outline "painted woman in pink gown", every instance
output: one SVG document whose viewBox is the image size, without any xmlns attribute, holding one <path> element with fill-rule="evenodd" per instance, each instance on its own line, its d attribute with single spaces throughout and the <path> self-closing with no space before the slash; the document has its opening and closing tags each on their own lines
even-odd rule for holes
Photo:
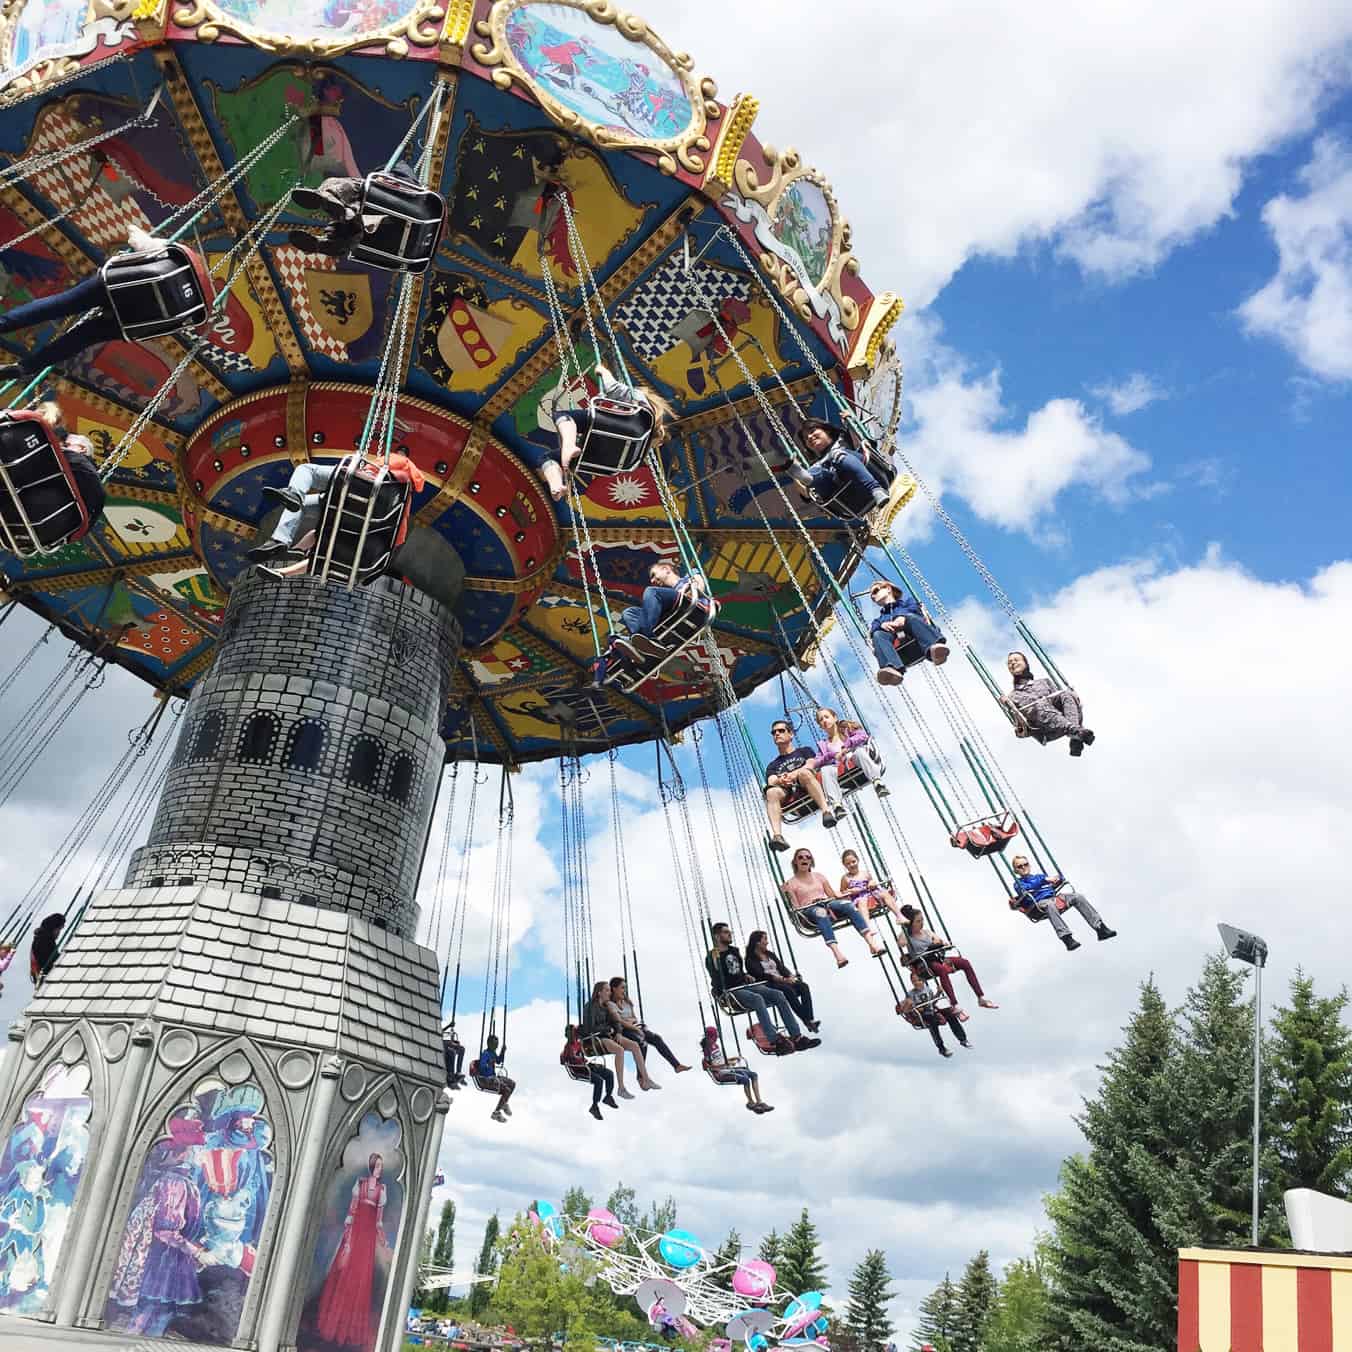
<svg viewBox="0 0 1352 1352">
<path fill-rule="evenodd" d="M 341 1238 L 323 1286 L 318 1310 L 317 1331 L 323 1340 L 341 1347 L 369 1349 L 374 1336 L 371 1313 L 377 1249 L 388 1259 L 391 1251 L 382 1228 L 387 1191 L 382 1181 L 383 1159 L 377 1152 L 368 1158 L 368 1175 L 355 1182 Z"/>
</svg>

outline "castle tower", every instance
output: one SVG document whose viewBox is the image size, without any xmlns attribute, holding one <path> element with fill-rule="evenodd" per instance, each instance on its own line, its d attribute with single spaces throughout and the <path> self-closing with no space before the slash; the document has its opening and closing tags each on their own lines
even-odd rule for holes
<svg viewBox="0 0 1352 1352">
<path fill-rule="evenodd" d="M 98 896 L 23 1018 L 14 1025 L 0 1076 L 7 1195 L 44 1217 L 30 1254 L 13 1264 L 0 1336 L 22 1333 L 26 1346 L 139 1346 L 141 1339 L 318 1352 L 340 1344 L 381 1352 L 400 1346 L 446 1107 L 436 955 L 414 943 L 417 882 L 444 758 L 440 727 L 461 632 L 440 603 L 389 579 L 352 591 L 314 579 L 275 580 L 253 572 L 234 587 L 214 668 L 193 689 L 148 843 L 134 854 L 124 887 Z"/>
</svg>

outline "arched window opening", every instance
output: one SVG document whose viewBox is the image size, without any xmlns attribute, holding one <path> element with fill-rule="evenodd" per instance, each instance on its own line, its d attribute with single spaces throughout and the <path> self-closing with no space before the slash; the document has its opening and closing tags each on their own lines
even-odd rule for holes
<svg viewBox="0 0 1352 1352">
<path fill-rule="evenodd" d="M 384 756 L 384 748 L 378 739 L 368 736 L 362 736 L 355 739 L 349 751 L 346 776 L 347 782 L 351 787 L 368 791 L 374 791 L 379 782 Z"/>
<path fill-rule="evenodd" d="M 390 800 L 406 806 L 410 802 L 413 785 L 415 766 L 411 756 L 401 752 L 393 758 L 387 782 L 386 795 Z"/>
<path fill-rule="evenodd" d="M 274 752 L 279 730 L 279 720 L 275 714 L 264 712 L 255 712 L 245 721 L 239 737 L 237 759 L 243 763 L 264 764 L 270 762 Z"/>
<path fill-rule="evenodd" d="M 322 761 L 326 738 L 326 729 L 324 723 L 317 719 L 304 719 L 295 725 L 289 734 L 286 753 L 286 763 L 288 768 L 305 772 L 317 771 Z"/>
<path fill-rule="evenodd" d="M 218 755 L 224 731 L 225 723 L 224 713 L 218 710 L 208 712 L 200 721 L 193 738 L 188 759 L 194 761 L 212 760 Z"/>
</svg>

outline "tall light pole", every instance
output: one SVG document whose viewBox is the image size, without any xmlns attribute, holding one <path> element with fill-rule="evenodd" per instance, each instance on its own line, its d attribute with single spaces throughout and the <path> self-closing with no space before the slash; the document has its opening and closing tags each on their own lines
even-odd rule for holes
<svg viewBox="0 0 1352 1352">
<path fill-rule="evenodd" d="M 1261 1005 L 1262 973 L 1268 954 L 1268 945 L 1261 937 L 1222 923 L 1217 927 L 1230 957 L 1255 966 L 1256 978 L 1254 1009 L 1253 1145 L 1252 1180 L 1252 1217 L 1251 1244 L 1256 1247 L 1259 1239 L 1260 1101 L 1261 1063 Z"/>
</svg>

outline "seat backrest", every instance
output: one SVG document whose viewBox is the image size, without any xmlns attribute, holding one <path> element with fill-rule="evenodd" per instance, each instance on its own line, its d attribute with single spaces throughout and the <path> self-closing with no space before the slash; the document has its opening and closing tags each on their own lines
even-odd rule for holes
<svg viewBox="0 0 1352 1352">
<path fill-rule="evenodd" d="M 102 265 L 101 275 L 107 299 L 126 340 L 134 342 L 201 325 L 208 318 L 209 308 L 192 255 L 186 247 L 178 244 L 167 244 L 157 250 L 115 254 Z"/>
<path fill-rule="evenodd" d="M 387 271 L 426 272 L 435 257 L 444 229 L 446 217 L 446 200 L 437 192 L 392 174 L 376 172 L 364 179 L 361 212 L 363 216 L 376 215 L 380 220 L 367 230 L 348 253 L 352 260 Z"/>
<path fill-rule="evenodd" d="M 589 415 L 579 426 L 579 454 L 573 465 L 574 475 L 586 479 L 631 471 L 640 465 L 649 445 L 654 426 L 654 412 L 646 402 L 593 395 L 583 398 L 582 407 Z"/>
<path fill-rule="evenodd" d="M 88 509 L 78 489 L 78 483 L 57 433 L 31 410 L 0 414 L 0 545 L 22 558 L 54 550 L 87 532 L 91 523 Z"/>
<path fill-rule="evenodd" d="M 371 580 L 385 571 L 394 552 L 411 494 L 411 485 L 395 478 L 384 468 L 356 454 L 343 458 L 325 491 L 310 569 L 311 574 L 345 582 L 349 587 Z"/>
</svg>

